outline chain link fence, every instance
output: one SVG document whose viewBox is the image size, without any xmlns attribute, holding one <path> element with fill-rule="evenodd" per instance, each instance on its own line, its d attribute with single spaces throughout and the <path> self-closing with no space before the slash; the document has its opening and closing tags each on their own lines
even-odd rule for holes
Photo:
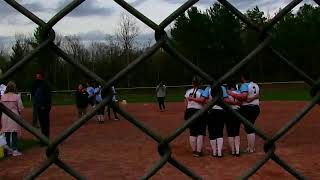
<svg viewBox="0 0 320 180">
<path fill-rule="evenodd" d="M 278 156 L 275 151 L 276 147 L 275 143 L 280 139 L 306 115 L 320 100 L 320 79 L 314 80 L 283 56 L 275 49 L 271 45 L 272 36 L 269 30 L 303 0 L 293 0 L 263 27 L 256 25 L 227 0 L 217 0 L 224 6 L 250 28 L 260 34 L 260 44 L 236 65 L 217 80 L 215 80 L 199 68 L 193 64 L 173 47 L 170 39 L 164 30 L 172 22 L 189 8 L 199 1 L 197 0 L 189 0 L 187 1 L 158 25 L 138 11 L 129 4 L 123 0 L 113 0 L 119 5 L 154 30 L 155 34 L 156 43 L 130 64 L 110 79 L 104 80 L 70 57 L 60 48 L 54 43 L 55 37 L 55 33 L 52 27 L 69 13 L 86 0 L 74 0 L 47 22 L 45 22 L 14 0 L 3 0 L 39 26 L 45 29 L 45 40 L 29 54 L 7 71 L 0 78 L 0 83 L 2 83 L 27 64 L 40 52 L 49 48 L 52 51 L 76 68 L 80 70 L 89 77 L 102 84 L 103 90 L 109 93 L 96 108 L 78 120 L 70 127 L 55 138 L 50 140 L 40 133 L 22 118 L 17 115 L 0 103 L 0 110 L 32 134 L 47 146 L 46 152 L 47 158 L 41 165 L 24 178 L 27 179 L 33 179 L 37 177 L 53 164 L 56 165 L 75 178 L 80 179 L 86 179 L 82 175 L 62 160 L 59 156 L 59 145 L 69 137 L 97 113 L 102 108 L 107 105 L 112 95 L 110 87 L 118 82 L 161 48 L 180 62 L 207 81 L 213 81 L 212 89 L 215 89 L 222 84 L 225 80 L 233 75 L 237 72 L 244 66 L 251 61 L 263 50 L 269 51 L 276 59 L 290 67 L 304 81 L 312 88 L 310 94 L 313 98 L 292 120 L 288 122 L 278 131 L 271 137 L 255 126 L 228 105 L 221 100 L 221 93 L 217 93 L 216 97 L 201 110 L 194 115 L 179 128 L 174 132 L 165 137 L 161 137 L 158 133 L 149 129 L 142 123 L 127 112 L 119 107 L 115 107 L 119 114 L 158 143 L 158 151 L 161 159 L 142 176 L 141 179 L 148 179 L 156 173 L 167 163 L 169 163 L 188 176 L 193 179 L 202 179 L 200 176 L 174 158 L 170 147 L 170 143 L 188 128 L 190 124 L 212 107 L 213 105 L 218 104 L 238 118 L 246 125 L 250 126 L 255 132 L 259 136 L 265 141 L 264 148 L 265 153 L 264 158 L 260 160 L 250 169 L 241 176 L 240 179 L 247 179 L 262 167 L 267 161 L 272 160 L 297 179 L 307 179 L 302 174 L 287 163 Z M 320 0 L 315 1 L 319 6 Z"/>
</svg>

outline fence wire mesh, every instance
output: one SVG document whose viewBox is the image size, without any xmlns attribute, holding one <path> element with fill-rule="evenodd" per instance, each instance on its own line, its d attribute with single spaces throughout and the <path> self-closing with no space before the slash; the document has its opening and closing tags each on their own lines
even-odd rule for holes
<svg viewBox="0 0 320 180">
<path fill-rule="evenodd" d="M 97 107 L 78 120 L 70 127 L 60 134 L 55 139 L 50 140 L 33 127 L 22 118 L 0 103 L 0 110 L 7 115 L 42 142 L 47 145 L 46 153 L 47 159 L 37 168 L 24 178 L 27 179 L 33 179 L 37 177 L 53 164 L 56 165 L 75 178 L 80 179 L 86 179 L 81 174 L 63 161 L 59 156 L 59 145 L 69 137 L 97 113 L 102 108 L 106 105 L 112 96 L 110 87 L 120 81 L 125 76 L 146 60 L 161 48 L 184 65 L 207 81 L 213 81 L 212 89 L 214 89 L 222 84 L 225 80 L 239 71 L 239 69 L 254 59 L 254 57 L 263 50 L 269 51 L 275 58 L 289 67 L 294 72 L 312 88 L 310 94 L 313 98 L 292 120 L 288 122 L 272 136 L 269 136 L 260 129 L 256 127 L 245 118 L 221 100 L 221 93 L 217 93 L 216 97 L 203 108 L 186 121 L 183 125 L 174 132 L 165 137 L 161 137 L 158 133 L 151 130 L 146 126 L 123 109 L 119 107 L 115 106 L 116 111 L 128 121 L 158 143 L 158 152 L 161 157 L 159 161 L 144 174 L 140 179 L 148 179 L 154 175 L 167 163 L 169 163 L 188 176 L 193 179 L 202 179 L 200 176 L 174 158 L 170 147 L 170 143 L 187 129 L 191 123 L 201 116 L 214 105 L 218 104 L 238 118 L 246 125 L 253 129 L 255 133 L 265 141 L 264 148 L 265 153 L 264 157 L 260 160 L 250 169 L 242 174 L 241 179 L 247 179 L 256 172 L 271 159 L 297 179 L 307 179 L 305 177 L 276 154 L 276 142 L 280 139 L 302 119 L 316 104 L 320 102 L 320 79 L 314 80 L 287 59 L 271 46 L 272 37 L 269 30 L 285 16 L 289 12 L 303 0 L 293 0 L 265 25 L 262 27 L 254 23 L 227 0 L 217 0 L 220 3 L 250 28 L 260 34 L 260 44 L 254 49 L 236 65 L 217 80 L 215 80 L 199 68 L 193 64 L 173 47 L 170 39 L 164 29 L 178 17 L 183 14 L 186 10 L 198 2 L 198 0 L 188 0 L 158 25 L 133 7 L 124 0 L 115 0 L 113 1 L 155 31 L 155 35 L 156 43 L 140 56 L 110 79 L 104 80 L 81 64 L 78 63 L 54 43 L 55 38 L 54 25 L 86 0 L 74 0 L 71 2 L 47 22 L 45 22 L 14 0 L 3 0 L 8 4 L 25 16 L 41 27 L 45 29 L 45 40 L 29 54 L 2 75 L 0 79 L 1 84 L 33 59 L 39 53 L 48 48 L 76 68 L 80 70 L 89 77 L 102 84 L 103 90 L 109 93 Z M 314 0 L 319 6 L 320 0 Z"/>
</svg>

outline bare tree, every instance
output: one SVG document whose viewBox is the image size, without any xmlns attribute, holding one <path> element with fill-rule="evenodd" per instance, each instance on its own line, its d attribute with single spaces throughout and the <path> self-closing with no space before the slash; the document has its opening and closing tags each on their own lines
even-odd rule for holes
<svg viewBox="0 0 320 180">
<path fill-rule="evenodd" d="M 65 36 L 63 41 L 62 46 L 65 52 L 70 56 L 77 62 L 84 64 L 84 65 L 89 64 L 88 61 L 89 57 L 89 53 L 85 46 L 81 40 L 79 36 L 73 35 L 75 36 Z M 73 70 L 70 65 L 66 65 L 67 75 L 67 83 L 68 89 L 70 89 L 72 84 L 71 79 L 75 79 L 70 77 L 75 73 L 71 73 Z M 91 68 L 94 72 L 94 65 L 95 64 L 91 63 L 92 67 Z"/>
<path fill-rule="evenodd" d="M 136 21 L 133 16 L 127 13 L 122 13 L 120 17 L 120 20 L 117 32 L 116 33 L 116 37 L 119 44 L 123 51 L 123 54 L 125 58 L 126 65 L 128 65 L 130 62 L 131 56 L 131 52 L 133 49 L 136 42 L 136 39 L 139 34 L 139 28 Z M 128 77 L 127 86 L 130 87 L 131 85 L 130 78 L 131 80 L 130 74 Z"/>
</svg>

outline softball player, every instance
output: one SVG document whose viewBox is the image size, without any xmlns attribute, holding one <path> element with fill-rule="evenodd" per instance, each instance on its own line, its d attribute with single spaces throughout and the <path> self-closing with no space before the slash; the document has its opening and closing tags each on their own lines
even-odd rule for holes
<svg viewBox="0 0 320 180">
<path fill-rule="evenodd" d="M 111 102 L 114 106 L 118 106 L 118 101 L 116 97 L 117 94 L 115 90 L 114 86 L 111 87 L 112 91 L 113 94 L 112 99 L 108 105 L 107 107 L 108 117 L 110 121 L 111 119 L 111 107 L 114 114 L 114 120 L 119 120 L 119 116 L 118 118 L 117 113 L 114 107 L 112 107 Z"/>
<path fill-rule="evenodd" d="M 259 100 L 259 86 L 251 81 L 250 82 L 250 78 L 249 74 L 245 73 L 241 75 L 241 80 L 243 83 L 240 88 L 240 94 L 237 94 L 231 91 L 228 91 L 228 94 L 237 99 L 241 101 L 242 101 L 242 103 L 240 107 L 240 113 L 254 125 L 257 118 L 260 113 Z M 247 134 L 247 139 L 248 143 L 247 152 L 251 153 L 255 152 L 255 135 L 254 131 L 247 126 L 245 124 L 245 130 Z"/>
<path fill-rule="evenodd" d="M 97 86 L 99 87 L 95 88 L 95 93 L 94 91 L 95 97 L 95 102 L 97 106 L 100 102 L 101 104 L 102 99 L 101 92 L 102 87 L 101 86 Z M 105 107 L 101 108 L 97 113 L 97 122 L 100 123 L 104 123 L 104 115 Z"/>
<path fill-rule="evenodd" d="M 215 105 L 208 113 L 207 117 L 207 121 L 209 136 L 211 146 L 212 150 L 212 154 L 210 154 L 214 157 L 219 157 L 219 158 L 223 157 L 222 151 L 223 143 L 223 132 L 226 115 L 226 113 L 224 109 L 217 105 Z M 203 102 L 206 101 L 211 100 L 213 96 L 213 92 L 211 92 L 211 86 L 208 86 L 203 92 L 201 95 Z M 225 86 L 221 86 L 221 88 L 223 95 L 222 97 L 224 101 L 228 96 Z"/>
<path fill-rule="evenodd" d="M 193 156 L 196 157 L 202 156 L 202 150 L 204 137 L 206 134 L 206 124 L 205 119 L 204 119 L 200 117 L 190 125 L 189 129 L 190 131 L 189 142 L 191 146 L 193 152 Z M 184 119 L 187 120 L 193 115 L 200 110 L 203 106 L 199 101 L 203 90 L 199 88 L 200 84 L 200 79 L 196 77 L 194 77 L 192 81 L 193 88 L 187 90 L 185 95 L 186 109 L 184 116 Z"/>
<path fill-rule="evenodd" d="M 90 82 L 88 82 L 87 85 L 87 91 L 89 95 L 89 97 L 88 95 L 90 105 L 93 107 L 95 106 L 95 90 L 92 86 Z"/>
</svg>

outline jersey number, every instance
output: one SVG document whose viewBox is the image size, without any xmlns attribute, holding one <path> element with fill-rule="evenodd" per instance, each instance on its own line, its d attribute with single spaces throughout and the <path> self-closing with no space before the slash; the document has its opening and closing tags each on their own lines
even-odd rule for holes
<svg viewBox="0 0 320 180">
<path fill-rule="evenodd" d="M 257 87 L 253 86 L 254 94 L 256 94 L 256 88 Z"/>
</svg>

